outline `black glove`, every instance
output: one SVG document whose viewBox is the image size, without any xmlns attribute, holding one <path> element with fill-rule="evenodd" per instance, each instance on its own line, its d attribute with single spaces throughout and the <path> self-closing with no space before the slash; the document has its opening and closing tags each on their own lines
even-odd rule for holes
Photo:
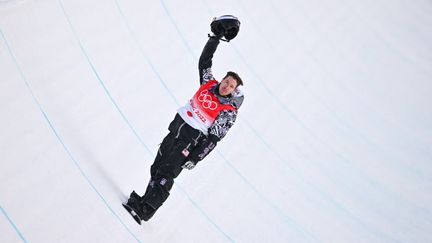
<svg viewBox="0 0 432 243">
<path fill-rule="evenodd" d="M 196 165 L 197 164 L 191 161 L 187 161 L 183 166 L 182 164 L 182 168 L 185 169 L 192 170 Z"/>
<path fill-rule="evenodd" d="M 216 38 L 221 39 L 223 36 L 225 39 L 225 41 L 229 41 L 237 36 L 240 26 L 240 22 L 235 16 L 229 15 L 224 15 L 217 18 L 214 18 L 210 25 L 211 26 L 211 30 Z"/>
<path fill-rule="evenodd" d="M 188 157 L 189 160 L 195 164 L 202 160 L 215 148 L 218 141 L 220 140 L 216 135 L 210 134 L 199 143 L 191 152 Z"/>
<path fill-rule="evenodd" d="M 213 37 L 219 39 L 221 39 L 224 35 L 225 31 L 220 23 L 220 22 L 217 21 L 215 17 L 210 25 L 212 33 L 213 33 L 213 36 L 209 35 L 209 37 Z"/>
</svg>

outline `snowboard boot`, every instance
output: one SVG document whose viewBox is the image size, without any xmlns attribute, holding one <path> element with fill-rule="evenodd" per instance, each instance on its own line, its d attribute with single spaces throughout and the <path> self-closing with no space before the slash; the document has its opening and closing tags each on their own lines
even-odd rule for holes
<svg viewBox="0 0 432 243">
<path fill-rule="evenodd" d="M 141 203 L 142 209 L 142 211 L 143 213 L 141 217 L 142 220 L 147 221 L 155 214 L 156 210 L 151 207 L 151 206 L 144 202 Z"/>
<path fill-rule="evenodd" d="M 140 197 L 134 190 L 130 195 L 130 196 L 126 204 L 126 206 L 130 209 L 128 210 L 139 224 L 141 224 L 140 220 L 148 221 L 154 214 L 156 210 L 151 207 L 151 206 L 144 202 L 143 203 L 142 197 Z M 133 213 L 129 211 L 132 209 Z"/>
<path fill-rule="evenodd" d="M 143 213 L 141 205 L 141 198 L 134 190 L 130 195 L 130 196 L 126 204 L 123 204 L 124 207 L 131 215 L 136 221 L 139 224 L 141 224 Z"/>
<path fill-rule="evenodd" d="M 129 202 L 133 203 L 132 201 L 136 200 L 140 201 L 141 200 L 141 196 L 134 191 L 132 191 L 132 194 L 131 192 L 130 196 L 128 200 L 128 204 Z"/>
</svg>

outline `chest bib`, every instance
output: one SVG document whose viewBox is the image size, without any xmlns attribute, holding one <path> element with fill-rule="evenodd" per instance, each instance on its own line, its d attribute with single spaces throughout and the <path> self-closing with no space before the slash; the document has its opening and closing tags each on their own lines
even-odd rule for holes
<svg viewBox="0 0 432 243">
<path fill-rule="evenodd" d="M 201 86 L 198 90 L 185 106 L 179 109 L 179 113 L 186 122 L 193 127 L 202 131 L 207 135 L 207 130 L 214 122 L 218 115 L 220 111 L 225 110 L 236 110 L 232 105 L 228 104 L 221 104 L 219 99 L 214 93 L 209 90 L 219 83 L 215 80 L 212 80 Z"/>
</svg>

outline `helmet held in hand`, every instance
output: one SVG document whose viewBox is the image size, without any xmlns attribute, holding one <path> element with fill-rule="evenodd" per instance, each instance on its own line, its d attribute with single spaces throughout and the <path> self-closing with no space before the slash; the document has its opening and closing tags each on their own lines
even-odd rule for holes
<svg viewBox="0 0 432 243">
<path fill-rule="evenodd" d="M 224 37 L 227 41 L 234 39 L 237 35 L 239 31 L 240 27 L 240 22 L 237 17 L 236 17 L 232 15 L 222 15 L 222 16 L 215 18 L 217 17 L 214 18 L 210 25 L 211 26 L 211 30 L 216 37 L 220 38 Z"/>
</svg>

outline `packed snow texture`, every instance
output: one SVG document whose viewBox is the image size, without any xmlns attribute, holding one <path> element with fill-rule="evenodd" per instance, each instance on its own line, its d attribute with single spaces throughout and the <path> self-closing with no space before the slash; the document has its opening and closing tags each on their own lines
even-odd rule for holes
<svg viewBox="0 0 432 243">
<path fill-rule="evenodd" d="M 123 0 L 1 0 L 0 8 L 0 242 L 331 242 L 432 242 L 432 3 L 426 0 L 410 1 L 275 0 L 259 1 L 231 0 L 157 1 Z M 245 100 L 236 123 L 212 154 L 190 171 L 185 171 L 177 178 L 170 197 L 151 220 L 140 227 L 120 205 L 132 190 L 143 193 L 149 179 L 149 168 L 177 108 L 185 103 L 199 87 L 198 58 L 207 40 L 212 17 L 231 13 L 241 20 L 241 32 L 233 41 L 220 43 L 213 60 L 213 74 L 220 80 L 228 70 L 237 71 L 244 81 Z"/>
</svg>

